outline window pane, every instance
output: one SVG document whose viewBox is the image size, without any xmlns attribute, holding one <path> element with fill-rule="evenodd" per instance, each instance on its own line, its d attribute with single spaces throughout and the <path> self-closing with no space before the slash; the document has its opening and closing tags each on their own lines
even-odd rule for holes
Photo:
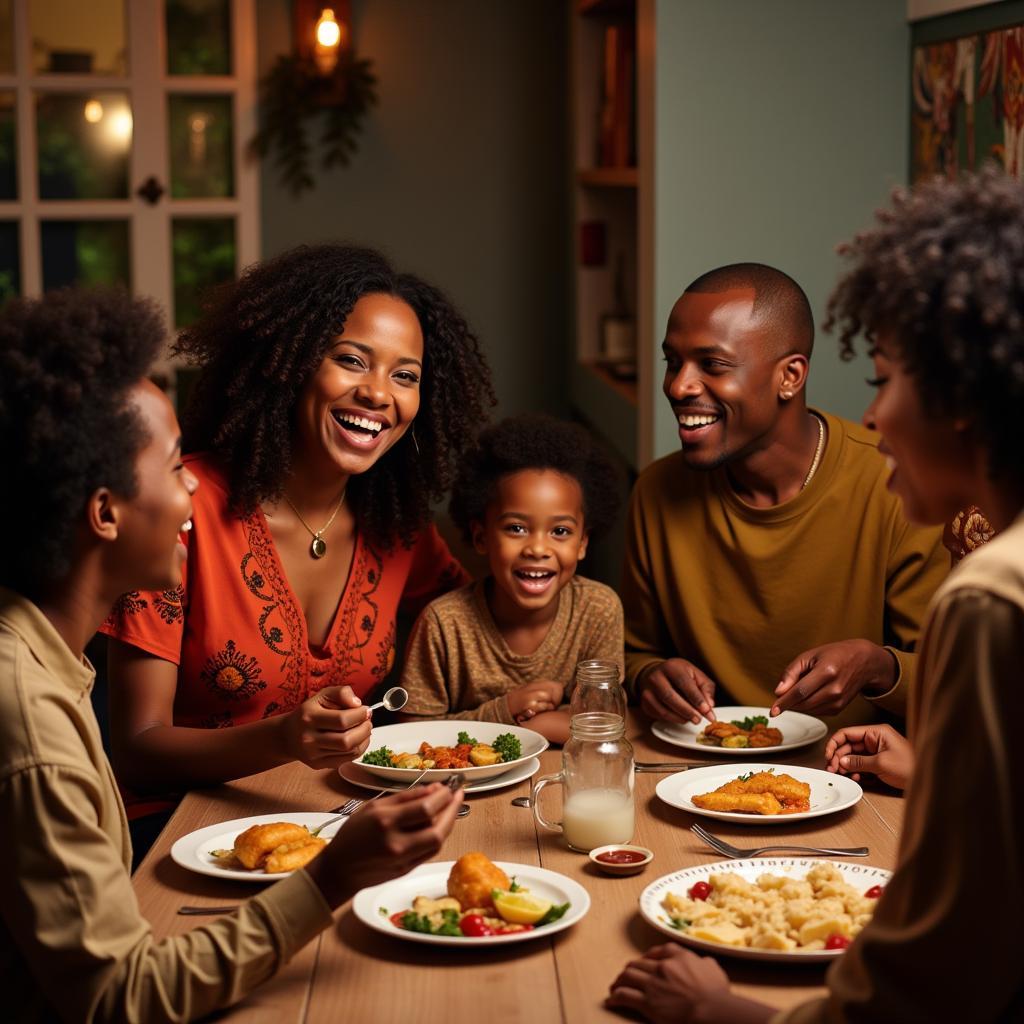
<svg viewBox="0 0 1024 1024">
<path fill-rule="evenodd" d="M 171 195 L 175 198 L 229 197 L 234 195 L 233 168 L 232 100 L 230 96 L 171 95 L 168 101 L 169 148 L 171 163 Z"/>
<path fill-rule="evenodd" d="M 7 200 L 17 199 L 17 169 L 15 104 L 16 94 L 12 91 L 2 91 L 0 95 L 0 199 Z"/>
<path fill-rule="evenodd" d="M 0 74 L 13 73 L 15 69 L 14 64 L 13 30 L 12 10 L 13 0 L 0 0 Z"/>
<path fill-rule="evenodd" d="M 231 73 L 231 46 L 230 5 L 228 0 L 166 0 L 166 12 L 168 75 L 227 75 Z"/>
<path fill-rule="evenodd" d="M 11 221 L 2 221 L 0 225 L 0 305 L 4 304 L 12 297 L 19 295 L 21 286 L 20 271 L 19 242 L 19 230 L 17 222 Z"/>
<path fill-rule="evenodd" d="M 37 98 L 37 134 L 39 169 L 39 194 L 42 199 L 101 199 L 128 198 L 129 157 L 133 132 L 132 116 L 126 92 L 98 92 L 93 93 L 40 94 Z"/>
<path fill-rule="evenodd" d="M 129 223 L 121 220 L 98 221 L 42 221 L 41 227 L 42 270 L 44 290 L 73 284 L 94 285 L 130 284 Z"/>
<path fill-rule="evenodd" d="M 173 273 L 174 293 L 174 321 L 176 329 L 187 326 L 198 320 L 205 292 L 211 287 L 231 280 L 235 277 L 236 259 L 235 228 L 234 218 L 173 218 L 172 225 Z"/>
<path fill-rule="evenodd" d="M 29 0 L 29 27 L 31 32 L 34 70 L 39 73 L 92 73 L 104 75 L 125 75 L 127 67 L 124 4 L 121 0 Z"/>
</svg>

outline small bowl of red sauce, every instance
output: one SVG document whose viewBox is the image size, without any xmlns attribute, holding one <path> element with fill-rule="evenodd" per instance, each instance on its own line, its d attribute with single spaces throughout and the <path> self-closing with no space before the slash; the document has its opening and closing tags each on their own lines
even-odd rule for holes
<svg viewBox="0 0 1024 1024">
<path fill-rule="evenodd" d="M 653 851 L 643 847 L 629 844 L 613 844 L 596 848 L 590 851 L 589 857 L 596 867 L 607 874 L 618 875 L 631 875 L 643 871 L 653 858 Z"/>
</svg>

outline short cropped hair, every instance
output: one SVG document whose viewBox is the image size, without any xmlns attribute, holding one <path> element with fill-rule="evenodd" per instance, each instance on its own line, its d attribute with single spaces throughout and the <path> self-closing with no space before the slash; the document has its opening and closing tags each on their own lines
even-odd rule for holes
<svg viewBox="0 0 1024 1024">
<path fill-rule="evenodd" d="M 89 497 L 102 486 L 130 498 L 136 494 L 135 459 L 149 437 L 128 392 L 145 377 L 164 341 L 164 325 L 158 306 L 148 300 L 133 299 L 123 290 L 95 291 L 67 289 L 52 292 L 38 300 L 11 300 L 0 314 L 0 462 L 4 469 L 7 499 L 0 503 L 0 531 L 6 540 L 0 549 L 0 582 L 28 596 L 40 594 L 70 571 L 74 536 Z"/>
<path fill-rule="evenodd" d="M 487 507 L 496 497 L 498 481 L 507 476 L 525 470 L 550 470 L 576 480 L 580 486 L 583 498 L 584 528 L 592 538 L 600 536 L 614 523 L 620 504 L 621 477 L 614 464 L 593 435 L 581 426 L 541 414 L 525 414 L 508 418 L 481 432 L 476 445 L 466 456 L 454 483 L 449 508 L 452 519 L 468 542 L 472 543 L 472 524 L 484 520 Z"/>
<path fill-rule="evenodd" d="M 854 265 L 838 284 L 829 301 L 826 329 L 838 329 L 842 358 L 853 357 L 855 336 L 863 332 L 868 341 L 884 333 L 898 360 L 914 374 L 926 410 L 932 414 L 969 418 L 989 453 L 992 472 L 1008 471 L 1024 480 L 1024 242 L 1024 186 L 991 164 L 978 174 L 968 174 L 956 181 L 938 179 L 893 192 L 891 207 L 877 212 L 875 225 L 839 248 L 842 255 Z"/>
<path fill-rule="evenodd" d="M 713 293 L 735 288 L 750 287 L 755 293 L 753 315 L 767 323 L 780 342 L 780 356 L 794 352 L 810 357 L 815 335 L 813 313 L 806 293 L 794 279 L 780 270 L 761 263 L 745 262 L 723 266 L 702 274 L 685 289 L 685 293 Z"/>
</svg>

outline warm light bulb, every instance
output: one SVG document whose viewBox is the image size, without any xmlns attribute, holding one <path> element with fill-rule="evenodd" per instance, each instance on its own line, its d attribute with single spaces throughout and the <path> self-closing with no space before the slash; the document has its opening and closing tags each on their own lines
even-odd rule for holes
<svg viewBox="0 0 1024 1024">
<path fill-rule="evenodd" d="M 125 108 L 113 114 L 111 118 L 110 127 L 111 134 L 120 141 L 125 142 L 131 138 L 133 125 L 133 120 L 130 111 Z"/>
<path fill-rule="evenodd" d="M 97 100 L 90 100 L 85 104 L 84 111 L 84 117 L 88 123 L 95 124 L 102 120 L 104 113 L 102 104 Z"/>
<path fill-rule="evenodd" d="M 341 29 L 335 18 L 333 8 L 324 8 L 315 28 L 316 40 L 318 45 L 327 48 L 333 48 L 338 46 L 341 38 Z"/>
</svg>

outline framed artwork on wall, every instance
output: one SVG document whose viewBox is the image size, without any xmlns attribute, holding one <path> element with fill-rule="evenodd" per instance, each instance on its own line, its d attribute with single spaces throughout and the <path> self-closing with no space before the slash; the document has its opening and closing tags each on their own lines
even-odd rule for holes
<svg viewBox="0 0 1024 1024">
<path fill-rule="evenodd" d="M 988 28 L 982 22 L 971 31 L 964 20 L 933 19 L 934 24 L 915 25 L 911 58 L 911 122 L 910 177 L 914 182 L 937 174 L 952 177 L 964 169 L 973 170 L 994 159 L 1009 173 L 1020 178 L 1024 161 L 1024 9 L 1014 23 Z M 997 4 L 1005 18 L 1007 5 Z M 942 22 L 949 22 L 944 34 Z"/>
</svg>

